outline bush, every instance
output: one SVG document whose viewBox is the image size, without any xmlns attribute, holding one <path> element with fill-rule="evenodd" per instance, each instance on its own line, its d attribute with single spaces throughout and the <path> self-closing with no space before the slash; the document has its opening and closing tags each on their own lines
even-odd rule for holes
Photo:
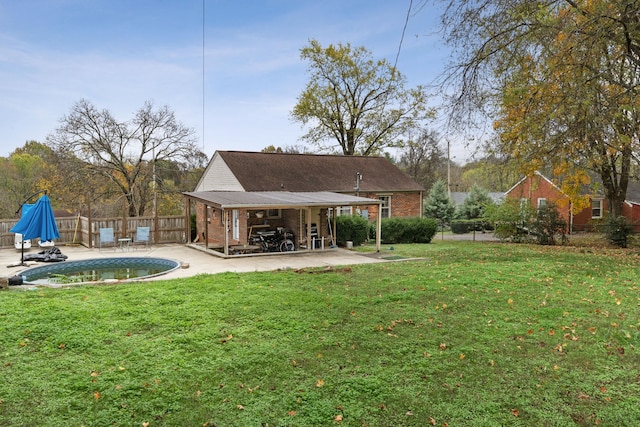
<svg viewBox="0 0 640 427">
<path fill-rule="evenodd" d="M 430 243 L 433 237 L 436 233 L 438 229 L 438 223 L 436 219 L 428 218 L 384 218 L 381 224 L 381 239 L 384 244 L 393 243 Z M 375 223 L 373 226 L 375 231 Z"/>
<path fill-rule="evenodd" d="M 502 240 L 509 240 L 513 242 L 527 242 L 530 238 L 529 233 L 529 229 L 531 221 L 535 216 L 535 212 L 528 203 L 523 205 L 520 200 L 512 199 L 508 199 L 499 205 L 486 206 L 484 219 L 495 226 L 494 235 Z"/>
<path fill-rule="evenodd" d="M 353 216 L 343 215 L 336 217 L 336 228 L 335 232 L 336 238 L 336 243 L 341 246 L 346 246 L 346 241 L 352 241 L 354 246 L 359 246 L 367 240 L 369 232 L 369 224 L 367 220 L 359 216 Z"/>
<path fill-rule="evenodd" d="M 484 221 L 478 220 L 455 220 L 451 222 L 451 229 L 452 233 L 457 234 L 463 234 L 474 231 L 480 231 L 491 230 L 492 228 L 490 224 Z"/>
<path fill-rule="evenodd" d="M 628 240 L 631 234 L 633 234 L 633 226 L 624 216 L 619 216 L 617 217 L 609 217 L 605 225 L 605 234 L 608 241 L 614 245 L 622 248 L 626 248 L 628 244 Z"/>
<path fill-rule="evenodd" d="M 538 244 L 545 245 L 556 245 L 555 237 L 558 233 L 561 236 L 563 244 L 566 241 L 567 225 L 566 221 L 561 217 L 555 205 L 553 204 L 549 204 L 539 208 L 531 224 L 531 232 L 536 238 Z"/>
</svg>

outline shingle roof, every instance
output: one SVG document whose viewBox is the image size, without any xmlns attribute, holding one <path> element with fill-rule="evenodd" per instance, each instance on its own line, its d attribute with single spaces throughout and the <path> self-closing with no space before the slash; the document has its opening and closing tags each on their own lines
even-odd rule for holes
<svg viewBox="0 0 640 427">
<path fill-rule="evenodd" d="M 282 191 L 305 192 L 321 191 L 340 192 L 354 192 L 356 172 L 361 173 L 360 192 L 400 191 L 420 191 L 424 189 L 384 157 L 373 157 L 303 154 L 267 153 L 230 151 L 217 151 L 219 155 L 233 172 L 245 191 Z"/>
</svg>

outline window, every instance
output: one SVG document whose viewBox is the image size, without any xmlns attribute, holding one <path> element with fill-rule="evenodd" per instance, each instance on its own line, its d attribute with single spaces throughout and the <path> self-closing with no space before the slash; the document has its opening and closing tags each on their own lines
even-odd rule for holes
<svg viewBox="0 0 640 427">
<path fill-rule="evenodd" d="M 281 217 L 281 213 L 280 209 L 268 209 L 266 212 L 267 219 L 268 218 L 279 218 Z"/>
<path fill-rule="evenodd" d="M 233 210 L 232 211 L 232 238 L 235 240 L 239 240 L 240 235 L 239 228 L 240 230 L 239 214 L 239 210 L 235 209 Z"/>
<path fill-rule="evenodd" d="M 541 209 L 547 206 L 547 202 L 546 198 L 538 198 L 537 203 L 538 201 L 538 206 L 537 204 L 538 209 Z"/>
<path fill-rule="evenodd" d="M 603 200 L 601 199 L 595 199 L 591 201 L 592 218 L 602 218 L 602 208 Z"/>
<path fill-rule="evenodd" d="M 387 218 L 391 217 L 391 196 L 380 196 L 377 198 L 383 202 L 381 206 L 381 217 L 383 218 Z"/>
<path fill-rule="evenodd" d="M 352 214 L 352 207 L 350 206 L 341 206 L 335 209 L 333 208 L 328 208 L 329 215 L 332 219 L 334 216 L 351 216 Z"/>
</svg>

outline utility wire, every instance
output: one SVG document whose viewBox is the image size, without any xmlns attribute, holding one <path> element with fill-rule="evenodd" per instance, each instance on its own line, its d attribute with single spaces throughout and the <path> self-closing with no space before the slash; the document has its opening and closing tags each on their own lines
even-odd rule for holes
<svg viewBox="0 0 640 427">
<path fill-rule="evenodd" d="M 202 150 L 204 153 L 205 145 L 205 0 L 202 0 Z"/>
<path fill-rule="evenodd" d="M 403 42 L 405 35 L 406 29 L 408 25 L 409 20 L 412 8 L 413 0 L 410 0 L 409 3 L 409 8 L 408 8 L 402 32 L 401 37 L 398 48 L 394 63 L 394 69 L 396 68 L 399 57 L 402 47 Z"/>
</svg>

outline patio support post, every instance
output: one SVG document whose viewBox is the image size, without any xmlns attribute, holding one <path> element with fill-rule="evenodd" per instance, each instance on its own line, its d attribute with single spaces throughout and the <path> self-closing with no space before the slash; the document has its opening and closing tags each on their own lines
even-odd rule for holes
<svg viewBox="0 0 640 427">
<path fill-rule="evenodd" d="M 209 232 L 209 205 L 205 204 L 205 215 L 204 244 L 205 250 L 208 250 Z"/>
<path fill-rule="evenodd" d="M 187 243 L 191 243 L 190 217 L 189 213 L 191 209 L 191 198 L 187 197 L 184 209 L 185 227 L 185 237 L 184 241 Z"/>
<path fill-rule="evenodd" d="M 337 216 L 338 208 L 334 206 L 333 213 L 333 219 L 332 217 L 333 225 L 331 238 L 332 238 L 330 245 L 333 246 L 337 246 L 337 238 L 336 234 Z"/>
<path fill-rule="evenodd" d="M 313 243 L 311 239 L 311 211 L 312 213 L 311 207 L 307 207 L 306 210 L 305 220 L 306 228 L 306 232 L 307 250 L 313 250 Z"/>
<path fill-rule="evenodd" d="M 376 229 L 376 251 L 380 253 L 381 247 L 381 227 L 382 213 L 381 204 L 379 204 L 378 207 Z"/>
<path fill-rule="evenodd" d="M 224 252 L 225 256 L 229 256 L 229 218 L 228 211 L 227 211 L 223 209 L 222 213 L 224 220 Z"/>
</svg>

